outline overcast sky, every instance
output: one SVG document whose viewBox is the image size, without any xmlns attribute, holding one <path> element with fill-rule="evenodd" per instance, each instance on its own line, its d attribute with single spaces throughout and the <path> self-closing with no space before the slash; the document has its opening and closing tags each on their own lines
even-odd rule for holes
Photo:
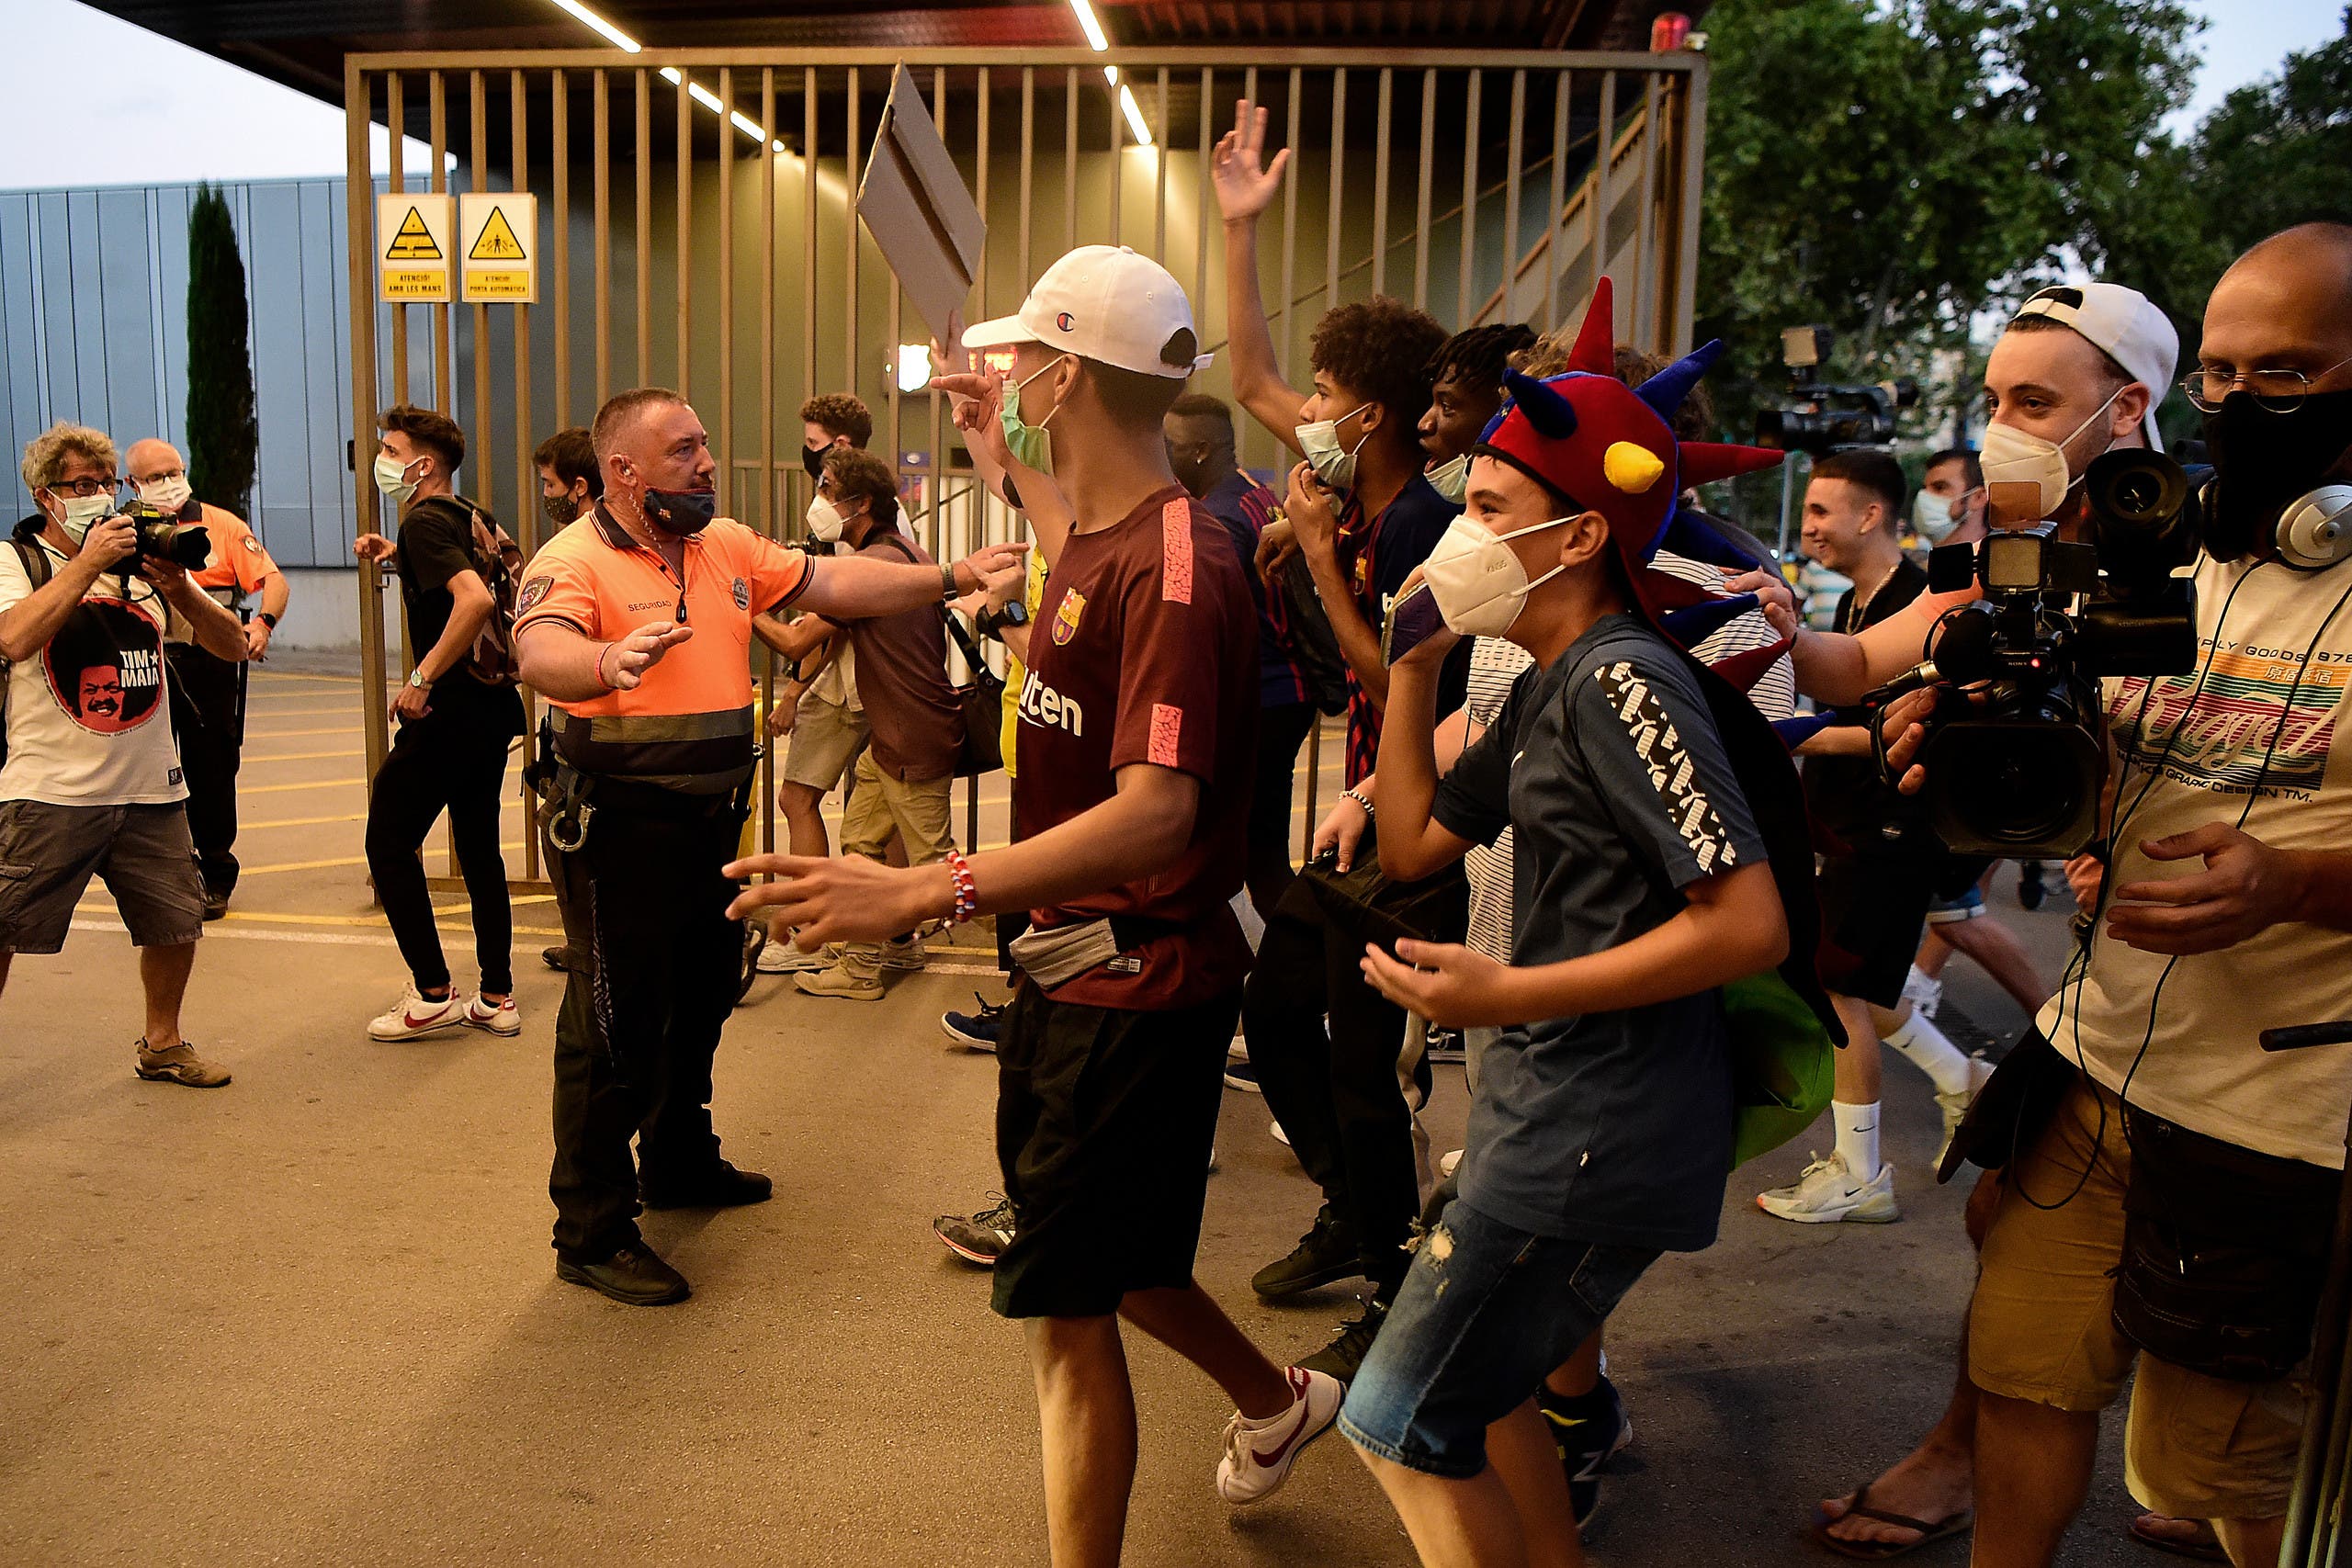
<svg viewBox="0 0 2352 1568">
<path fill-rule="evenodd" d="M 71 0 L 0 0 L 0 33 L 27 49 L 8 94 L 0 96 L 0 189 L 267 178 L 342 173 L 345 161 L 342 111 Z M 2233 87 L 2274 71 L 2288 51 L 2313 47 L 2339 33 L 2344 0 L 2189 0 L 2209 25 L 2199 42 L 2207 60 L 2192 102 L 2175 128 L 2190 126 Z M 379 168 L 385 164 L 389 137 L 379 127 L 373 131 Z M 427 151 L 412 138 L 409 167 L 421 166 Z M 597 41 L 582 28 L 582 45 Z"/>
</svg>

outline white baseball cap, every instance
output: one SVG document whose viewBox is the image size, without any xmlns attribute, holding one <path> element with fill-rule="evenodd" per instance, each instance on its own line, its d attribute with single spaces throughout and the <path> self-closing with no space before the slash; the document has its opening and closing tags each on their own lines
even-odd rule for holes
<svg viewBox="0 0 2352 1568">
<path fill-rule="evenodd" d="M 2109 282 L 2055 285 L 2038 291 L 2018 310 L 2016 319 L 2042 315 L 2064 324 L 2109 356 L 2149 390 L 2150 400 L 2143 428 L 2151 449 L 2163 450 L 2155 412 L 2171 389 L 2180 344 L 2175 328 L 2161 310 L 2136 289 Z"/>
<path fill-rule="evenodd" d="M 964 347 L 978 350 L 1032 342 L 1125 370 L 1182 379 L 1210 363 L 1211 355 L 1188 356 L 1179 365 L 1161 357 L 1179 331 L 1198 339 L 1186 294 L 1172 275 L 1157 263 L 1124 246 L 1089 245 L 1072 250 L 1049 266 L 1035 284 L 1017 314 L 980 322 L 965 332 Z"/>
</svg>

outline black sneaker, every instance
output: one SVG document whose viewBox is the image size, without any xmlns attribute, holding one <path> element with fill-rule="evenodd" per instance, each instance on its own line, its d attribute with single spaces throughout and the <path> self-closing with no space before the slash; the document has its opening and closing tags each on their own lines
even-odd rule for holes
<svg viewBox="0 0 2352 1568">
<path fill-rule="evenodd" d="M 568 945 L 555 945 L 543 948 L 541 953 L 543 963 L 550 971 L 568 972 L 571 967 L 571 951 Z"/>
<path fill-rule="evenodd" d="M 975 992 L 978 1011 L 972 1013 L 950 1010 L 943 1013 L 940 1024 L 946 1037 L 972 1051 L 993 1054 L 996 1050 L 1005 1005 L 988 1003 Z"/>
<path fill-rule="evenodd" d="M 1314 1224 L 1287 1256 L 1261 1269 L 1251 1279 L 1251 1288 L 1262 1298 L 1278 1299 L 1336 1281 L 1357 1277 L 1362 1273 L 1361 1251 L 1349 1226 L 1338 1220 L 1328 1201 L 1319 1209 Z"/>
<path fill-rule="evenodd" d="M 1224 1082 L 1227 1088 L 1253 1094 L 1262 1094 L 1255 1069 L 1246 1059 L 1238 1062 L 1229 1058 L 1224 1071 Z"/>
<path fill-rule="evenodd" d="M 1432 1065 L 1464 1064 L 1467 1059 L 1463 1034 L 1455 1030 L 1432 1027 L 1428 1031 L 1425 1048 L 1425 1059 Z"/>
<path fill-rule="evenodd" d="M 205 922 L 216 921 L 225 917 L 229 908 L 231 894 L 228 890 L 209 889 L 205 892 L 202 918 Z"/>
<path fill-rule="evenodd" d="M 732 1207 L 765 1202 L 773 1196 L 773 1179 L 763 1173 L 742 1170 L 722 1158 L 711 1168 L 679 1183 L 640 1181 L 639 1193 L 642 1205 L 649 1210 Z"/>
<path fill-rule="evenodd" d="M 1569 1398 L 1544 1389 L 1538 1393 L 1538 1406 L 1551 1428 L 1556 1449 L 1566 1475 L 1578 1524 L 1587 1523 L 1598 1503 L 1600 1478 L 1611 1460 L 1632 1443 L 1633 1429 L 1620 1393 L 1604 1374 L 1589 1394 Z"/>
<path fill-rule="evenodd" d="M 1388 1306 L 1375 1300 L 1366 1300 L 1362 1316 L 1343 1322 L 1324 1349 L 1295 1363 L 1304 1370 L 1321 1372 L 1345 1383 L 1352 1383 L 1386 1315 Z"/>
<path fill-rule="evenodd" d="M 934 1219 L 933 1232 L 948 1248 L 965 1260 L 985 1268 L 992 1268 L 1015 1235 L 1015 1218 L 1011 1200 L 1000 1194 L 989 1194 L 997 1200 L 992 1206 L 970 1216 L 945 1214 Z"/>
<path fill-rule="evenodd" d="M 685 1278 L 641 1243 L 622 1248 L 600 1263 L 578 1263 L 559 1258 L 556 1269 L 558 1279 L 591 1289 L 626 1304 L 652 1306 L 684 1301 L 691 1292 Z"/>
</svg>

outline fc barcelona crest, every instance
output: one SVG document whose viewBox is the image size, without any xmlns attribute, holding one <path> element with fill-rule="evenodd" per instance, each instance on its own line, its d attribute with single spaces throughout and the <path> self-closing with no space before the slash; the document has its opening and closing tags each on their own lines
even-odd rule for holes
<svg viewBox="0 0 2352 1568">
<path fill-rule="evenodd" d="M 1052 632 L 1052 640 L 1057 646 L 1067 645 L 1078 630 L 1086 604 L 1084 597 L 1074 590 L 1066 590 L 1056 613 Z"/>
</svg>

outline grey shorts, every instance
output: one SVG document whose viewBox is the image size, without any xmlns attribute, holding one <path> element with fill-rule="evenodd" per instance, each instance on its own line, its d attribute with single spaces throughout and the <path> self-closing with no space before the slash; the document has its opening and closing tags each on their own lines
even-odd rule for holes
<svg viewBox="0 0 2352 1568">
<path fill-rule="evenodd" d="M 204 890 L 183 805 L 71 806 L 17 800 L 0 803 L 0 953 L 55 953 L 64 943 L 78 901 L 94 874 L 103 878 L 136 947 L 183 945 L 202 935 Z"/>
<path fill-rule="evenodd" d="M 781 776 L 786 782 L 800 784 L 826 795 L 843 783 L 868 739 L 869 729 L 864 713 L 805 694 L 798 705 Z"/>
</svg>

